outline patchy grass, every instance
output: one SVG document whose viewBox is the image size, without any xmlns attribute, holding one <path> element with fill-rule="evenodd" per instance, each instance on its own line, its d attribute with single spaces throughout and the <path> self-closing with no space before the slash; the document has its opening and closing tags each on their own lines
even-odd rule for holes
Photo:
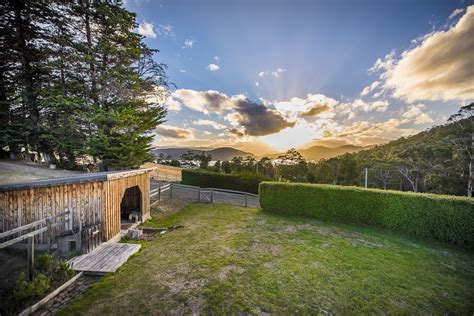
<svg viewBox="0 0 474 316">
<path fill-rule="evenodd" d="M 288 217 L 264 213 L 259 210 L 234 206 L 191 204 L 179 212 L 147 222 L 147 226 L 165 227 L 180 224 L 185 228 L 156 237 L 150 241 L 143 242 L 142 250 L 128 261 L 118 272 L 107 276 L 68 306 L 61 314 L 191 314 L 195 313 L 212 314 L 262 313 L 295 314 L 337 313 L 342 314 L 443 314 L 448 313 L 473 314 L 474 307 L 474 253 L 427 241 L 405 237 L 372 228 L 330 224 L 302 217 Z"/>
</svg>

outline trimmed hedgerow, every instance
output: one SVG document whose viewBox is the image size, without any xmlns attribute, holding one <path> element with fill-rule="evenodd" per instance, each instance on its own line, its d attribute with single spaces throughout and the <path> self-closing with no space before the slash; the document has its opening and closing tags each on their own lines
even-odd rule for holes
<svg viewBox="0 0 474 316">
<path fill-rule="evenodd" d="M 262 182 L 259 189 L 260 203 L 263 210 L 276 213 L 302 215 L 310 216 L 322 220 L 350 223 L 365 224 L 384 228 L 409 234 L 426 237 L 474 249 L 474 199 L 462 197 L 369 189 L 354 187 L 292 183 Z"/>
<path fill-rule="evenodd" d="M 202 187 L 209 187 L 233 190 L 242 191 L 257 194 L 258 192 L 258 187 L 260 182 L 270 180 L 262 175 L 241 173 L 225 174 L 199 170 L 182 169 L 182 184 L 191 185 Z"/>
</svg>

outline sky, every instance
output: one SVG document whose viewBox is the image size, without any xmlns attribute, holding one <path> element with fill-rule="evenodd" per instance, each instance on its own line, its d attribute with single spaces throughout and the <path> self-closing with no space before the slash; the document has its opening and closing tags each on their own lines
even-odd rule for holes
<svg viewBox="0 0 474 316">
<path fill-rule="evenodd" d="M 127 0 L 124 6 L 137 14 L 138 31 L 149 46 L 161 50 L 154 59 L 168 66 L 167 75 L 176 86 L 164 102 L 168 110 L 167 121 L 156 128 L 154 145 L 158 147 L 213 147 L 230 146 L 252 152 L 258 155 L 292 148 L 307 148 L 313 145 L 333 147 L 347 144 L 363 146 L 384 143 L 443 123 L 462 106 L 474 101 L 474 0 L 439 1 L 435 0 L 359 1 L 286 1 L 280 0 L 242 1 L 173 1 Z"/>
</svg>

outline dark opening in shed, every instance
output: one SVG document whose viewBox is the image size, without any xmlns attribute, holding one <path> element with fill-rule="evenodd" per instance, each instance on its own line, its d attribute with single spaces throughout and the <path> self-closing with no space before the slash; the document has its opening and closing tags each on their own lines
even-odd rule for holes
<svg viewBox="0 0 474 316">
<path fill-rule="evenodd" d="M 128 220 L 134 222 L 140 220 L 141 208 L 141 199 L 142 201 L 141 192 L 139 186 L 132 186 L 134 187 L 127 188 L 124 193 L 121 203 L 121 219 Z"/>
</svg>

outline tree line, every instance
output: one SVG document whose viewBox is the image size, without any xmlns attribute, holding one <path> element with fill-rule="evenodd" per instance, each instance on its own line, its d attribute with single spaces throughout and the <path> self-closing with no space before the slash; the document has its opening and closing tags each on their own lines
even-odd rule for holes
<svg viewBox="0 0 474 316">
<path fill-rule="evenodd" d="M 276 180 L 354 186 L 364 186 L 367 175 L 367 186 L 373 188 L 442 194 L 465 195 L 472 196 L 474 171 L 474 103 L 463 107 L 455 114 L 450 117 L 446 125 L 437 126 L 409 137 L 403 137 L 385 144 L 376 146 L 370 149 L 354 153 L 349 153 L 333 158 L 321 160 L 317 162 L 307 162 L 301 154 L 294 148 L 274 160 L 264 156 L 258 160 L 253 157 L 235 157 L 230 161 L 217 161 L 213 167 L 204 166 L 209 170 L 227 173 L 257 173 Z"/>
<path fill-rule="evenodd" d="M 151 130 L 164 121 L 166 111 L 159 103 L 148 100 L 161 100 L 167 94 L 170 84 L 165 72 L 166 65 L 156 62 L 153 57 L 158 51 L 147 46 L 140 35 L 134 31 L 137 26 L 136 15 L 126 10 L 120 1 L 95 1 L 89 0 L 67 1 L 37 1 L 5 0 L 0 3 L 0 118 L 0 156 L 29 161 L 40 160 L 58 164 L 66 168 L 74 168 L 87 161 L 100 162 L 107 168 L 121 169 L 138 167 L 142 163 L 151 159 L 150 149 L 153 138 Z"/>
</svg>

